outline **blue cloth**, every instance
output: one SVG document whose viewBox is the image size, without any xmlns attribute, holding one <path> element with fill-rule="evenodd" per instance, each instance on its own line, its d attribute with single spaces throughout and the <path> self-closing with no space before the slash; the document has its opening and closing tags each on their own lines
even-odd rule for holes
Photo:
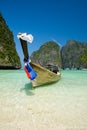
<svg viewBox="0 0 87 130">
<path fill-rule="evenodd" d="M 35 79 L 37 75 L 33 68 L 31 66 L 27 61 L 25 64 L 25 66 L 30 75 L 30 79 L 33 80 Z"/>
</svg>

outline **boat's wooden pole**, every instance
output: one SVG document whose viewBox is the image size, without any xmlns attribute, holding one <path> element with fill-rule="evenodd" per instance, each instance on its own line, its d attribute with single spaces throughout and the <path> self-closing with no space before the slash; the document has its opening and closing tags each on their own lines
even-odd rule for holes
<svg viewBox="0 0 87 130">
<path fill-rule="evenodd" d="M 27 45 L 27 41 L 25 41 L 20 38 L 20 40 L 23 52 L 24 56 L 24 61 L 27 61 L 29 58 L 28 49 Z"/>
</svg>

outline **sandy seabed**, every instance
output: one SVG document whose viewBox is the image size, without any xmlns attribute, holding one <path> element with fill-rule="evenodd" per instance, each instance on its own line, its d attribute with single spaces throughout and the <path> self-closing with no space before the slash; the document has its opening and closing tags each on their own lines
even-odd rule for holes
<svg viewBox="0 0 87 130">
<path fill-rule="evenodd" d="M 0 130 L 87 130 L 87 87 L 83 87 L 86 86 L 86 82 L 84 82 L 84 86 L 77 87 L 76 88 L 77 84 L 79 86 L 80 84 L 79 82 L 72 84 L 70 80 L 69 81 L 69 82 L 63 79 L 64 77 L 57 83 L 53 84 L 49 86 L 39 87 L 35 89 L 31 90 L 30 85 L 25 83 L 29 80 L 25 80 L 25 82 L 22 82 L 22 80 L 18 80 L 20 81 L 18 82 L 13 81 L 16 86 L 14 88 L 10 83 L 8 88 L 8 82 L 4 82 L 7 87 L 2 87 L 0 90 Z M 68 82 L 68 86 L 67 83 Z"/>
</svg>

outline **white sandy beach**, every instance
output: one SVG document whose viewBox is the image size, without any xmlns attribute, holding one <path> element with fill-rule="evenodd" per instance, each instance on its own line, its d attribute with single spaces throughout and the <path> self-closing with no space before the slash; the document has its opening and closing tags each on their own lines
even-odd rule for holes
<svg viewBox="0 0 87 130">
<path fill-rule="evenodd" d="M 10 83 L 9 83 L 8 79 L 2 80 L 0 83 L 0 94 L 0 130 L 87 130 L 87 81 L 83 79 L 82 80 L 84 81 L 84 85 L 82 87 L 82 82 L 76 81 L 78 82 L 73 82 L 74 76 L 70 78 L 70 74 L 66 73 L 68 74 L 63 73 L 62 79 L 57 83 L 53 84 L 49 86 L 41 87 L 31 90 L 29 84 L 28 85 L 28 80 L 25 76 L 22 72 L 21 76 L 20 73 L 16 78 L 17 74 L 13 74 L 16 75 L 14 79 L 11 78 L 12 82 Z M 24 82 L 23 83 L 22 76 L 24 80 Z M 14 88 L 13 84 L 14 85 L 16 86 Z"/>
</svg>

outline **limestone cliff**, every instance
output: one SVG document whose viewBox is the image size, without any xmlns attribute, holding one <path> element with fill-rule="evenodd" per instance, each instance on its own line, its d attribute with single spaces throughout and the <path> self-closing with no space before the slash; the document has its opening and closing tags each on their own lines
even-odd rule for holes
<svg viewBox="0 0 87 130">
<path fill-rule="evenodd" d="M 0 15 L 0 69 L 17 69 L 21 67 L 20 59 L 17 53 L 15 46 L 13 35 L 6 23 L 6 22 L 3 17 L 1 13 Z"/>
<path fill-rule="evenodd" d="M 87 70 L 87 42 L 81 42 L 74 40 L 68 40 L 65 46 L 63 46 L 61 50 L 61 54 L 62 68 L 65 69 L 67 68 L 72 69 L 72 68 L 75 69 L 79 69 L 86 68 Z"/>
<path fill-rule="evenodd" d="M 60 50 L 59 46 L 56 42 L 52 41 L 51 41 L 44 43 L 40 48 L 40 49 L 34 52 L 33 53 L 31 56 L 31 61 L 39 64 L 43 66 L 46 66 L 48 64 L 58 65 L 59 64 L 60 66 Z"/>
</svg>

